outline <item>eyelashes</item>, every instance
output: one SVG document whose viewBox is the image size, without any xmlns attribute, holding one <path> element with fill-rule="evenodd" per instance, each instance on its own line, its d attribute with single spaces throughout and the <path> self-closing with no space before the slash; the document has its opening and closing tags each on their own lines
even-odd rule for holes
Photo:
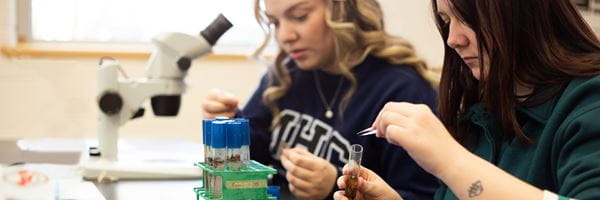
<svg viewBox="0 0 600 200">
<path fill-rule="evenodd" d="M 290 21 L 296 22 L 297 23 L 301 23 L 307 20 L 308 16 L 309 15 L 303 15 L 299 16 L 291 16 L 289 17 Z M 271 19 L 267 22 L 269 26 L 279 27 L 280 21 L 275 19 Z"/>
</svg>

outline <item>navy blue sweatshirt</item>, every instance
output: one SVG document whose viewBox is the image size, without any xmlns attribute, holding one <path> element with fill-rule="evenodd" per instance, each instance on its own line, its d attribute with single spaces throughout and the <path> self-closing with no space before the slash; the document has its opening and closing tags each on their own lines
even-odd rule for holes
<svg viewBox="0 0 600 200">
<path fill-rule="evenodd" d="M 435 111 L 437 106 L 437 95 L 433 88 L 409 65 L 393 65 L 384 60 L 370 56 L 352 70 L 358 81 L 358 85 L 341 118 L 338 106 L 344 95 L 351 85 L 348 80 L 343 80 L 340 93 L 332 106 L 334 117 L 330 119 L 325 117 L 326 107 L 320 98 L 315 80 L 317 77 L 327 103 L 331 102 L 342 76 L 328 74 L 321 71 L 308 71 L 299 69 L 292 61 L 287 64 L 293 83 L 285 95 L 276 102 L 280 109 L 281 123 L 271 132 L 269 128 L 273 118 L 272 114 L 262 101 L 262 95 L 268 84 L 269 75 L 263 76 L 259 86 L 241 112 L 241 117 L 249 118 L 251 126 L 251 159 L 274 166 L 279 172 L 273 179 L 273 184 L 277 184 L 285 190 L 288 184 L 285 178 L 285 170 L 281 165 L 279 158 L 281 145 L 285 143 L 293 147 L 302 147 L 337 166 L 339 176 L 342 168 L 348 160 L 350 144 L 361 144 L 363 148 L 362 166 L 371 169 L 397 190 L 404 199 L 431 199 L 438 186 L 436 179 L 417 165 L 402 148 L 388 143 L 385 139 L 379 139 L 374 136 L 357 136 L 355 133 L 370 126 L 385 103 L 392 101 L 425 104 Z M 338 186 L 332 185 L 332 191 L 336 191 Z"/>
</svg>

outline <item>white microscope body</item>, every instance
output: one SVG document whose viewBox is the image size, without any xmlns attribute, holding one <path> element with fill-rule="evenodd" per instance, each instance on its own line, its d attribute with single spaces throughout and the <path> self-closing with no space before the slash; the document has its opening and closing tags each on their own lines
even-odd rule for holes
<svg viewBox="0 0 600 200">
<path fill-rule="evenodd" d="M 177 115 L 180 105 L 181 94 L 185 92 L 186 86 L 184 79 L 193 59 L 203 56 L 211 52 L 213 46 L 221 35 L 225 33 L 232 25 L 225 17 L 221 15 L 198 36 L 187 35 L 180 33 L 163 33 L 152 39 L 156 48 L 152 54 L 146 66 L 145 78 L 133 79 L 127 77 L 119 78 L 118 74 L 121 69 L 117 60 L 104 58 L 100 62 L 97 77 L 98 90 L 99 122 L 97 129 L 98 139 L 98 148 L 90 147 L 89 157 L 85 154 L 81 162 L 82 176 L 87 179 L 101 179 L 105 177 L 111 179 L 149 179 L 172 178 L 192 178 L 201 177 L 202 171 L 189 162 L 189 167 L 176 168 L 159 166 L 132 164 L 118 159 L 118 128 L 130 120 L 143 115 L 144 110 L 141 106 L 147 98 L 151 98 L 154 115 L 162 116 L 173 116 Z"/>
</svg>

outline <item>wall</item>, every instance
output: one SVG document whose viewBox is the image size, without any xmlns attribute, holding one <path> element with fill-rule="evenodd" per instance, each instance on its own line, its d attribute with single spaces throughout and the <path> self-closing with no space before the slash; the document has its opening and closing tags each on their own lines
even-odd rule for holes
<svg viewBox="0 0 600 200">
<path fill-rule="evenodd" d="M 65 137 L 95 137 L 97 109 L 96 100 L 96 70 L 98 59 L 58 59 L 0 58 L 0 90 L 2 94 L 0 100 L 0 138 Z M 201 61 L 195 61 L 189 72 L 187 79 L 189 86 L 188 91 L 182 97 L 182 104 L 179 115 L 175 117 L 157 117 L 153 116 L 150 105 L 145 105 L 146 113 L 144 117 L 130 121 L 121 128 L 121 135 L 128 136 L 160 137 L 165 136 L 193 139 L 200 142 L 201 106 L 201 101 L 211 87 L 219 87 L 234 92 L 244 103 L 256 86 L 258 80 L 264 71 L 264 67 L 256 62 L 246 61 Z M 121 60 L 122 66 L 130 77 L 143 77 L 143 70 L 145 61 L 133 60 Z"/>
<path fill-rule="evenodd" d="M 401 36 L 411 42 L 415 47 L 418 54 L 426 60 L 431 67 L 441 67 L 443 60 L 443 43 L 433 20 L 433 14 L 430 2 L 429 0 L 380 0 L 385 16 L 385 24 L 388 31 L 393 34 Z"/>
<path fill-rule="evenodd" d="M 17 38 L 16 30 L 17 26 L 16 21 L 16 0 L 0 0 L 0 45 L 6 44 L 11 45 L 16 44 Z"/>
</svg>

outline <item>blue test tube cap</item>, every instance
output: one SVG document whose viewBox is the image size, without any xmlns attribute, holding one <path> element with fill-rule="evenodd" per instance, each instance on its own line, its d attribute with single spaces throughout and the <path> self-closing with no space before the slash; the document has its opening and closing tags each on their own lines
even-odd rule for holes
<svg viewBox="0 0 600 200">
<path fill-rule="evenodd" d="M 204 119 L 202 122 L 203 141 L 203 144 L 206 144 L 210 146 L 211 142 L 211 130 L 213 119 Z"/>
<path fill-rule="evenodd" d="M 239 120 L 241 123 L 241 137 L 242 135 L 241 144 L 242 146 L 246 145 L 246 146 L 250 145 L 250 131 L 249 120 L 245 119 L 241 119 Z"/>
<path fill-rule="evenodd" d="M 227 134 L 226 133 L 227 121 L 221 121 L 217 120 L 212 122 L 211 129 L 211 146 L 214 148 L 225 148 L 226 146 L 226 138 Z"/>
<path fill-rule="evenodd" d="M 227 117 L 215 117 L 217 118 L 209 119 L 205 119 L 202 121 L 203 143 L 204 144 L 206 144 L 210 146 L 211 144 L 212 136 L 211 138 L 212 126 L 212 122 L 217 121 L 229 120 L 229 118 Z"/>
<path fill-rule="evenodd" d="M 280 187 L 278 186 L 268 186 L 267 191 L 267 193 L 271 195 L 272 196 L 276 197 L 277 200 L 281 199 L 280 198 Z"/>
<path fill-rule="evenodd" d="M 241 134 L 242 124 L 238 121 L 229 121 L 229 123 L 227 123 L 227 147 L 230 148 L 240 148 L 241 146 L 241 141 L 242 139 Z"/>
</svg>

